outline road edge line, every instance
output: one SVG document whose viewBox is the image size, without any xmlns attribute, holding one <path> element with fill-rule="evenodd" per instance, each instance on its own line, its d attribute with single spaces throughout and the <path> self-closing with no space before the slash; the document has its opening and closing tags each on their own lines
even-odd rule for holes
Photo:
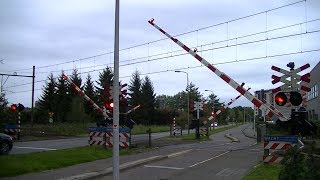
<svg viewBox="0 0 320 180">
<path fill-rule="evenodd" d="M 148 158 L 142 159 L 137 160 L 125 163 L 120 165 L 120 171 L 132 168 L 149 163 L 165 159 L 170 158 L 176 157 L 189 152 L 193 150 L 191 149 L 187 150 L 185 150 L 180 152 L 172 153 L 168 155 L 154 156 Z M 93 179 L 93 178 L 105 176 L 110 174 L 113 172 L 113 168 L 111 167 L 110 167 L 103 171 L 93 172 L 92 172 L 81 174 L 63 178 L 58 179 L 61 180 L 82 180 Z"/>
</svg>

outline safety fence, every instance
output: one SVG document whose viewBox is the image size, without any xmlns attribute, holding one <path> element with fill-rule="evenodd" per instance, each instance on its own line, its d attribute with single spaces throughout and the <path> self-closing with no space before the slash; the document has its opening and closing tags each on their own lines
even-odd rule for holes
<svg viewBox="0 0 320 180">
<path fill-rule="evenodd" d="M 205 136 L 209 137 L 209 128 L 207 127 L 203 127 L 205 126 L 199 128 L 200 133 L 199 131 L 200 135 L 201 136 Z"/>
<path fill-rule="evenodd" d="M 19 132 L 20 132 L 19 126 L 14 124 L 6 124 L 4 128 L 5 135 L 6 134 L 7 134 L 11 136 L 16 139 L 17 139 L 18 133 Z"/>
<path fill-rule="evenodd" d="M 296 146 L 299 141 L 297 136 L 273 136 L 265 135 L 264 138 L 264 149 L 263 162 L 266 163 L 281 163 L 281 162 L 284 158 L 287 149 Z"/>
<path fill-rule="evenodd" d="M 90 127 L 89 130 L 89 140 L 88 142 L 90 146 L 95 145 L 99 145 L 107 147 L 112 147 L 113 145 L 113 131 L 112 127 Z M 129 128 L 119 128 L 119 146 L 124 148 L 128 148 L 130 146 L 131 142 L 131 133 Z"/>
</svg>

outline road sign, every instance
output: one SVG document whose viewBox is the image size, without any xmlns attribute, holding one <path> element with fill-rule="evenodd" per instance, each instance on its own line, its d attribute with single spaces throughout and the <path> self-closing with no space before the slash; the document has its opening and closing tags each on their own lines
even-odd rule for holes
<svg viewBox="0 0 320 180">
<path fill-rule="evenodd" d="M 296 136 L 275 136 L 265 135 L 264 137 L 264 141 L 276 141 L 285 142 L 298 143 L 298 137 Z"/>
<path fill-rule="evenodd" d="M 199 102 L 195 101 L 194 104 L 194 110 L 203 110 L 203 102 Z"/>
<path fill-rule="evenodd" d="M 272 75 L 272 80 L 273 78 L 272 84 L 275 84 L 279 82 L 283 82 L 285 84 L 281 86 L 272 90 L 272 94 L 273 92 L 274 94 L 280 91 L 288 90 L 295 91 L 299 89 L 300 90 L 302 90 L 308 92 L 310 91 L 310 88 L 302 85 L 298 82 L 303 81 L 309 83 L 310 81 L 310 73 L 307 73 L 301 76 L 296 73 L 298 73 L 310 67 L 310 64 L 306 64 L 296 69 L 294 69 L 294 64 L 295 63 L 291 62 L 286 66 L 290 67 L 290 71 L 285 70 L 275 66 L 272 66 L 271 69 L 273 70 L 285 74 L 280 77 L 275 75 Z M 290 80 L 287 79 L 290 78 Z"/>
</svg>

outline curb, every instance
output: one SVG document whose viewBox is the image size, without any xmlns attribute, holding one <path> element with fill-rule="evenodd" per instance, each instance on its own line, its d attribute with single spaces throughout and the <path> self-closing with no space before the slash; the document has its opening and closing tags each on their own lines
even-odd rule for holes
<svg viewBox="0 0 320 180">
<path fill-rule="evenodd" d="M 225 137 L 229 138 L 229 139 L 233 141 L 231 142 L 240 142 L 239 139 L 238 139 L 234 137 L 232 137 L 230 133 L 226 134 L 225 133 Z"/>
<path fill-rule="evenodd" d="M 169 158 L 177 157 L 178 156 L 189 152 L 193 150 L 191 149 L 183 151 L 174 153 L 167 155 L 158 156 L 154 156 L 147 158 L 133 161 L 125 163 L 120 165 L 119 169 L 120 171 L 132 168 L 145 164 L 153 162 L 158 161 Z M 61 180 L 83 180 L 92 179 L 98 177 L 106 176 L 107 175 L 112 174 L 113 170 L 113 167 L 110 167 L 103 171 L 86 173 L 72 176 L 58 179 Z"/>
<path fill-rule="evenodd" d="M 257 138 L 255 134 L 253 135 L 255 136 L 247 135 L 245 131 L 248 127 L 249 129 L 249 126 L 241 130 L 244 135 L 249 138 L 256 139 Z"/>
</svg>

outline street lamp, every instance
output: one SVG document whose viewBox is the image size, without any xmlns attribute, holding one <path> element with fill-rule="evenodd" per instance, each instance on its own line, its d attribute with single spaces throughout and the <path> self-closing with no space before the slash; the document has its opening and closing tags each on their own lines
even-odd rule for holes
<svg viewBox="0 0 320 180">
<path fill-rule="evenodd" d="M 188 116 L 187 114 L 188 125 L 189 127 L 189 112 L 190 114 L 189 109 L 190 109 L 189 106 L 189 97 L 190 99 L 189 95 L 190 97 L 189 86 L 189 80 L 188 73 L 184 71 L 181 71 L 177 70 L 174 72 L 181 73 L 185 73 L 187 76 L 187 87 L 188 95 L 187 102 Z M 190 134 L 190 131 L 188 126 L 188 134 Z"/>
</svg>

